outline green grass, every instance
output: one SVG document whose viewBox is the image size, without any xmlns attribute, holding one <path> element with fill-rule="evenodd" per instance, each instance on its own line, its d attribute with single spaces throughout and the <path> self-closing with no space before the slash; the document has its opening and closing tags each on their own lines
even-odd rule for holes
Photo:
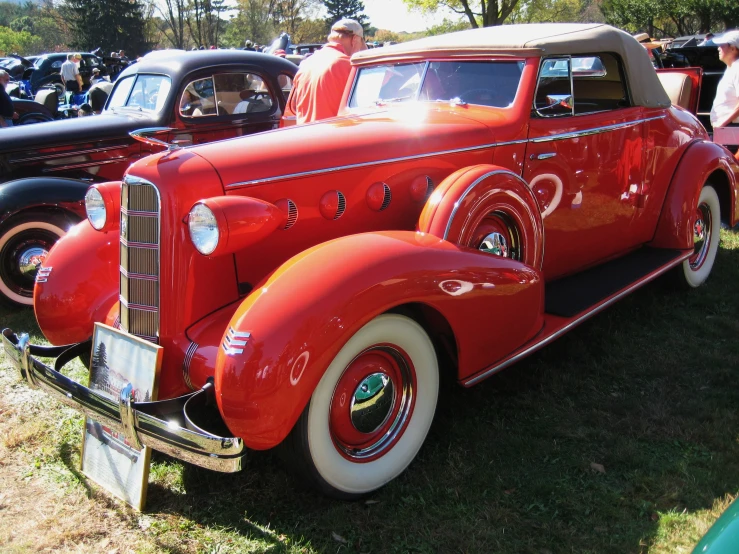
<svg viewBox="0 0 739 554">
<path fill-rule="evenodd" d="M 535 355 L 469 390 L 456 387 L 444 392 L 432 429 L 417 459 L 403 475 L 364 502 L 346 503 L 319 497 L 285 472 L 271 453 L 250 453 L 243 473 L 231 475 L 213 473 L 154 454 L 146 513 L 140 516 L 112 503 L 121 524 L 145 539 L 138 551 L 235 553 L 240 552 L 415 552 L 585 553 L 688 552 L 739 490 L 739 387 L 735 384 L 739 365 L 739 233 L 724 231 L 715 270 L 707 285 L 693 291 L 673 291 L 658 282 L 645 287 Z M 77 472 L 80 417 L 47 400 L 40 404 L 58 420 L 56 427 L 27 447 L 25 472 L 50 474 L 61 470 L 73 491 L 84 486 Z M 37 330 L 31 314 L 0 311 L 0 320 L 18 330 Z M 106 505 L 105 495 L 95 494 L 96 502 Z"/>
</svg>

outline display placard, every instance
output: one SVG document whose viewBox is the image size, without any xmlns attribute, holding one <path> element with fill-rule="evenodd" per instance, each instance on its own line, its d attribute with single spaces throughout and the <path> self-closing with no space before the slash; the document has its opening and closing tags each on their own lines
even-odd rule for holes
<svg viewBox="0 0 739 554">
<path fill-rule="evenodd" d="M 100 394 L 118 402 L 122 390 L 130 384 L 133 392 L 132 401 L 153 401 L 156 397 L 159 371 L 162 357 L 162 347 L 100 323 L 96 323 L 93 336 L 89 388 Z M 138 510 L 142 510 L 145 503 L 151 449 L 144 447 L 139 450 L 129 443 L 125 436 L 91 419 L 86 417 L 82 453 L 82 472 L 91 479 Z"/>
</svg>

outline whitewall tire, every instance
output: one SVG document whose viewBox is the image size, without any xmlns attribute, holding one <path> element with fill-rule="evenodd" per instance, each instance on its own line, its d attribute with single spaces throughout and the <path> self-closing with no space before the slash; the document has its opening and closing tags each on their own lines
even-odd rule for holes
<svg viewBox="0 0 739 554">
<path fill-rule="evenodd" d="M 384 314 L 367 323 L 342 348 L 329 366 L 313 393 L 310 401 L 291 434 L 292 449 L 296 455 L 293 465 L 322 492 L 338 498 L 356 498 L 382 487 L 403 472 L 419 451 L 431 426 L 437 403 L 439 384 L 439 368 L 433 344 L 423 328 L 411 318 L 395 314 Z"/>
<path fill-rule="evenodd" d="M 720 204 L 718 196 L 715 190 L 710 184 L 706 184 L 702 189 L 692 222 L 695 252 L 689 259 L 684 261 L 681 268 L 684 282 L 688 287 L 695 288 L 704 283 L 710 274 L 716 258 L 720 240 Z"/>
</svg>

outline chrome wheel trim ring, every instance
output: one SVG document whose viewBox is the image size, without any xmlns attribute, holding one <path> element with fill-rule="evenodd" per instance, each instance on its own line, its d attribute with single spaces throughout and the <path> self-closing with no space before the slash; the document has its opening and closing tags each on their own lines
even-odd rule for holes
<svg viewBox="0 0 739 554">
<path fill-rule="evenodd" d="M 695 220 L 693 224 L 693 237 L 695 253 L 689 258 L 689 265 L 692 270 L 697 270 L 702 266 L 706 259 L 710 248 L 712 236 L 712 216 L 710 208 L 706 203 L 701 203 L 697 208 Z"/>
</svg>

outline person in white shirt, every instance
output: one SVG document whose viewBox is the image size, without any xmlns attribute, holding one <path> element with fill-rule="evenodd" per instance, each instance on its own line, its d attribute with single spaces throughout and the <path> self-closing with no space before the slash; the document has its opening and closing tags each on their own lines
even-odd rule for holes
<svg viewBox="0 0 739 554">
<path fill-rule="evenodd" d="M 81 61 L 82 57 L 79 53 L 75 54 L 68 54 L 67 59 L 62 65 L 60 71 L 61 77 L 68 92 L 80 92 L 82 89 L 82 78 L 79 73 L 78 64 Z"/>
<path fill-rule="evenodd" d="M 731 30 L 718 37 L 714 37 L 713 42 L 719 47 L 719 59 L 728 66 L 718 85 L 712 109 L 710 113 L 710 120 L 713 127 L 723 127 L 734 124 L 739 124 L 739 63 L 735 63 L 739 57 L 739 30 Z"/>
</svg>

